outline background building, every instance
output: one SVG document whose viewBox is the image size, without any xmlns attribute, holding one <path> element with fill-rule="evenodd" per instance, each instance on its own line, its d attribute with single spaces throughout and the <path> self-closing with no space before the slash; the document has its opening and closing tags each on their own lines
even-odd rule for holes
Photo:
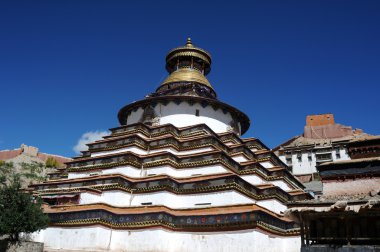
<svg viewBox="0 0 380 252">
<path fill-rule="evenodd" d="M 302 251 L 319 252 L 329 252 L 338 251 L 345 252 L 380 251 L 380 137 L 376 136 L 358 140 L 351 140 L 346 146 L 352 159 L 343 161 L 327 162 L 322 164 L 317 167 L 323 183 L 323 194 L 315 199 L 289 203 L 291 209 L 287 211 L 287 215 L 296 221 L 301 225 Z"/>
<path fill-rule="evenodd" d="M 14 164 L 15 172 L 18 173 L 22 172 L 23 167 L 23 163 L 28 164 L 36 163 L 41 164 L 48 166 L 40 169 L 37 175 L 42 178 L 49 176 L 60 176 L 64 170 L 65 162 L 71 161 L 72 159 L 57 155 L 50 154 L 39 152 L 39 149 L 37 147 L 29 146 L 22 144 L 19 148 L 12 150 L 0 150 L 0 161 L 11 162 Z M 24 178 L 22 186 L 23 188 L 27 187 L 30 183 L 37 182 L 31 178 Z"/>
<path fill-rule="evenodd" d="M 351 126 L 346 126 L 335 123 L 333 114 L 322 114 L 320 115 L 310 115 L 306 117 L 306 124 L 303 134 L 292 138 L 289 140 L 273 149 L 282 161 L 288 165 L 292 172 L 299 180 L 305 184 L 307 190 L 313 191 L 317 193 L 321 193 L 321 182 L 315 182 L 320 180 L 316 167 L 325 162 L 349 160 L 350 158 L 347 148 L 347 144 L 352 140 L 359 139 L 369 135 L 358 129 L 353 130 Z"/>
</svg>

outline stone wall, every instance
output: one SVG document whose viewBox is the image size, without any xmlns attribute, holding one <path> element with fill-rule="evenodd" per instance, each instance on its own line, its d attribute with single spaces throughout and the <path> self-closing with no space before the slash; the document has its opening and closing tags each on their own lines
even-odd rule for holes
<svg viewBox="0 0 380 252">
<path fill-rule="evenodd" d="M 347 179 L 344 181 L 323 181 L 323 195 L 327 196 L 354 195 L 367 194 L 372 191 L 376 191 L 380 190 L 380 178 L 365 178 L 361 179 Z"/>
<path fill-rule="evenodd" d="M 317 139 L 329 139 L 346 137 L 351 136 L 353 135 L 353 131 L 351 127 L 338 124 L 327 124 L 329 125 L 313 126 L 305 126 L 304 129 L 304 135 L 302 135 L 306 138 Z"/>
<path fill-rule="evenodd" d="M 7 241 L 3 240 L 1 240 L 0 243 L 0 251 L 3 252 L 43 252 L 44 246 L 44 244 L 39 242 L 21 242 L 20 244 L 12 245 L 8 248 L 7 247 Z"/>
</svg>

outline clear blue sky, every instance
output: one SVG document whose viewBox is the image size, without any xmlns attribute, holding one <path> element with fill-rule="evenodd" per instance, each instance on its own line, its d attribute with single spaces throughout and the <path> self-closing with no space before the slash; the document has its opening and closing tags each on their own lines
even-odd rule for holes
<svg viewBox="0 0 380 252">
<path fill-rule="evenodd" d="M 244 111 L 252 121 L 251 128 L 243 137 L 258 137 L 271 148 L 302 132 L 306 115 L 330 112 L 334 113 L 336 122 L 360 128 L 371 134 L 380 134 L 380 87 L 380 1 L 303 1 L 100 1 L 60 0 L 38 1 L 13 1 L 0 2 L 0 149 L 15 149 L 22 143 L 39 147 L 40 151 L 69 156 L 74 156 L 73 147 L 84 133 L 118 126 L 117 113 L 121 107 L 133 101 L 141 99 L 156 88 L 167 74 L 164 68 L 165 56 L 169 49 L 184 44 L 187 37 L 191 37 L 195 44 L 209 51 L 213 57 L 212 70 L 208 78 L 216 90 L 220 99 Z"/>
</svg>

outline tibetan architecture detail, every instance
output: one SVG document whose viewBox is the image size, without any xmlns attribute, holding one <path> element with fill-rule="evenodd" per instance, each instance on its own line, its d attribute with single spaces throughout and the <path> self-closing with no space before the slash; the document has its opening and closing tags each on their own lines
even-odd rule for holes
<svg viewBox="0 0 380 252">
<path fill-rule="evenodd" d="M 359 129 L 353 130 L 351 126 L 346 126 L 335 123 L 334 114 L 321 114 L 317 115 L 310 115 L 306 117 L 306 125 L 303 134 L 292 138 L 284 143 L 274 148 L 276 155 L 291 168 L 292 173 L 306 186 L 306 190 L 319 195 L 322 191 L 322 184 L 316 167 L 325 162 L 351 160 L 347 148 L 347 144 L 352 140 L 364 138 L 370 136 Z"/>
<path fill-rule="evenodd" d="M 127 105 L 119 110 L 118 117 L 121 126 L 110 129 L 111 133 L 101 140 L 88 144 L 88 150 L 67 163 L 67 167 L 57 176 L 52 176 L 48 182 L 33 185 L 34 194 L 45 201 L 44 211 L 50 215 L 51 226 L 35 236 L 36 240 L 45 242 L 45 247 L 50 249 L 112 251 L 289 251 L 300 251 L 299 226 L 283 215 L 289 202 L 311 199 L 310 194 L 303 192 L 303 186 L 289 171 L 287 166 L 257 138 L 240 138 L 249 128 L 250 120 L 243 112 L 218 100 L 215 89 L 205 77 L 211 72 L 211 55 L 203 49 L 195 47 L 189 38 L 186 45 L 171 50 L 166 57 L 166 69 L 170 74 L 157 89 L 142 100 Z"/>
<path fill-rule="evenodd" d="M 290 202 L 288 205 L 291 209 L 286 210 L 286 215 L 297 222 L 301 225 L 302 252 L 325 252 L 350 251 L 354 252 L 369 251 L 379 251 L 380 245 L 380 136 L 372 136 L 361 139 L 351 140 L 346 146 L 349 151 L 351 160 L 328 162 L 321 164 L 317 166 L 323 185 L 323 194 L 319 197 L 312 200 Z"/>
</svg>

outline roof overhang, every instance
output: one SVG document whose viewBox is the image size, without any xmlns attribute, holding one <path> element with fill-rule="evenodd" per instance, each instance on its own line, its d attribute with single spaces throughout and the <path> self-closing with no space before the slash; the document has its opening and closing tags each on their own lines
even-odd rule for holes
<svg viewBox="0 0 380 252">
<path fill-rule="evenodd" d="M 144 100 L 137 101 L 125 106 L 119 111 L 118 116 L 119 121 L 121 125 L 126 125 L 126 121 L 127 115 L 131 111 L 139 107 L 143 107 L 149 104 L 161 102 L 179 101 L 192 102 L 192 103 L 197 102 L 203 104 L 209 105 L 230 112 L 233 117 L 237 119 L 241 126 L 241 134 L 243 135 L 249 128 L 251 122 L 247 115 L 234 107 L 215 99 L 205 98 L 206 97 L 186 96 L 161 96 L 157 97 L 151 97 L 143 99 Z"/>
</svg>

